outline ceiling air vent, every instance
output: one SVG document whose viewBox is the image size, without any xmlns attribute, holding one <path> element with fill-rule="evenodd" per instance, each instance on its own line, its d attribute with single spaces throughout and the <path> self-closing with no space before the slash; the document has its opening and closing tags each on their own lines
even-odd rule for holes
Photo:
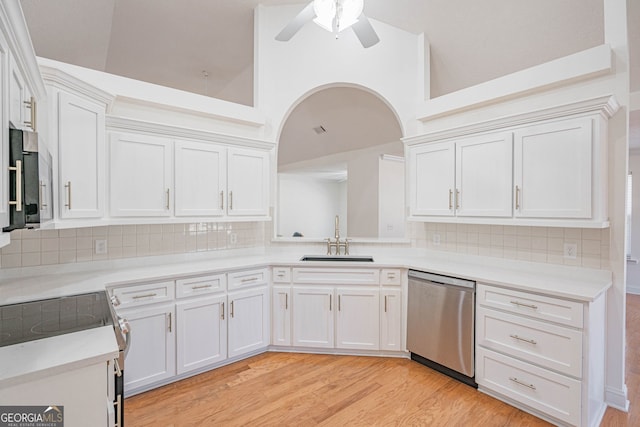
<svg viewBox="0 0 640 427">
<path fill-rule="evenodd" d="M 315 133 L 319 135 L 327 132 L 325 128 L 322 125 L 314 128 L 312 129 L 316 132 Z"/>
</svg>

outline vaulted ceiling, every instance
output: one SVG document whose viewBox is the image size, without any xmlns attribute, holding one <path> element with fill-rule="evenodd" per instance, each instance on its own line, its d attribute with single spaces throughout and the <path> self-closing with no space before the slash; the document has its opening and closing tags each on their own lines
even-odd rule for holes
<svg viewBox="0 0 640 427">
<path fill-rule="evenodd" d="M 299 4 L 302 10 L 307 1 L 283 0 L 20 0 L 37 55 L 98 70 L 248 105 L 253 105 L 253 10 L 258 5 Z M 365 0 L 365 12 L 375 26 L 377 20 L 414 33 L 425 33 L 431 48 L 431 96 L 435 97 L 598 45 L 603 43 L 603 0 L 448 0 Z M 632 90 L 640 90 L 640 25 L 640 1 L 628 0 L 632 59 Z M 352 118 L 344 121 L 344 126 L 366 126 Z M 640 114 L 631 118 L 640 127 Z M 322 116 L 317 116 L 317 123 L 327 122 Z M 358 102 L 345 96 L 344 103 Z"/>
</svg>

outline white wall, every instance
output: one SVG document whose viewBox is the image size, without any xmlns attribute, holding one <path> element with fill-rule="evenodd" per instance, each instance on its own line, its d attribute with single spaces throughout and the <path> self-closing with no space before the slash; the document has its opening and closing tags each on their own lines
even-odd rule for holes
<svg viewBox="0 0 640 427">
<path fill-rule="evenodd" d="M 379 160 L 379 175 L 378 179 L 379 185 L 379 213 L 378 224 L 379 230 L 377 235 L 381 238 L 405 237 L 405 183 L 404 179 L 405 171 L 405 164 L 403 158 L 390 158 L 382 156 Z"/>
<path fill-rule="evenodd" d="M 364 152 L 348 161 L 348 203 L 347 207 L 348 223 L 348 237 L 376 237 L 378 233 L 378 165 L 379 154 L 372 152 Z"/>
<path fill-rule="evenodd" d="M 283 237 L 291 237 L 295 231 L 301 233 L 306 237 L 334 237 L 334 220 L 336 215 L 341 216 L 341 236 L 346 236 L 347 230 L 347 224 L 344 220 L 346 211 L 346 185 L 342 182 L 317 178 L 296 174 L 278 174 L 278 187 L 279 208 L 277 222 L 278 226 L 277 235 Z"/>
<path fill-rule="evenodd" d="M 364 87 L 382 97 L 396 113 L 406 133 L 414 122 L 416 101 L 424 98 L 424 38 L 398 29 L 377 21 L 371 20 L 381 42 L 365 50 L 350 29 L 345 30 L 336 41 L 335 36 L 311 22 L 306 25 L 288 42 L 278 42 L 274 38 L 290 20 L 300 12 L 304 4 L 288 6 L 257 6 L 254 18 L 254 68 L 254 105 L 261 111 L 269 114 L 266 132 L 268 137 L 277 138 L 286 117 L 296 104 L 305 97 L 321 88 L 336 85 Z"/>
</svg>

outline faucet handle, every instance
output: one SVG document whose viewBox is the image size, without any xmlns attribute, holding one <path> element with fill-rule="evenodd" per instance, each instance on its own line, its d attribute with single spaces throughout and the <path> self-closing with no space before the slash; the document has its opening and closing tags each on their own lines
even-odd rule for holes
<svg viewBox="0 0 640 427">
<path fill-rule="evenodd" d="M 345 244 L 344 242 L 345 251 L 345 255 L 349 255 L 349 243 L 350 239 L 346 238 L 344 240 Z"/>
</svg>

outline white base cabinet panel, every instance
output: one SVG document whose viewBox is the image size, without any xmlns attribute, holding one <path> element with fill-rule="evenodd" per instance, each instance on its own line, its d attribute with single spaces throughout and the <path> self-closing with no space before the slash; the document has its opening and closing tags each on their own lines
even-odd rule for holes
<svg viewBox="0 0 640 427">
<path fill-rule="evenodd" d="M 336 333 L 336 348 L 351 349 L 378 350 L 380 337 L 379 324 L 380 320 L 379 289 L 347 289 L 339 288 L 336 290 L 337 296 Z"/>
<path fill-rule="evenodd" d="M 131 344 L 125 360 L 125 393 L 129 390 L 138 388 L 170 378 L 176 375 L 175 354 L 175 309 L 173 304 L 166 304 L 157 306 L 146 307 L 122 313 L 122 317 L 128 319 L 131 329 Z"/>
<path fill-rule="evenodd" d="M 271 312 L 272 320 L 271 345 L 290 346 L 291 344 L 291 312 L 290 308 L 292 303 L 291 290 L 290 286 L 273 286 L 272 291 L 272 308 Z"/>
<path fill-rule="evenodd" d="M 382 289 L 380 292 L 380 311 L 381 315 L 380 322 L 380 349 L 390 351 L 402 351 L 402 294 L 401 290 L 389 289 Z"/>
<path fill-rule="evenodd" d="M 226 294 L 221 296 L 209 297 L 177 302 L 176 307 L 176 319 L 177 331 L 176 338 L 177 360 L 177 371 L 178 375 L 198 369 L 226 359 L 227 355 L 227 324 L 225 312 Z"/>
<path fill-rule="evenodd" d="M 241 291 L 233 292 L 228 294 L 229 307 L 228 330 L 228 355 L 230 358 L 262 348 L 267 347 L 270 342 L 269 292 L 267 286 Z"/>
<path fill-rule="evenodd" d="M 293 345 L 303 347 L 334 348 L 334 289 L 323 287 L 299 287 L 293 286 Z"/>
</svg>

